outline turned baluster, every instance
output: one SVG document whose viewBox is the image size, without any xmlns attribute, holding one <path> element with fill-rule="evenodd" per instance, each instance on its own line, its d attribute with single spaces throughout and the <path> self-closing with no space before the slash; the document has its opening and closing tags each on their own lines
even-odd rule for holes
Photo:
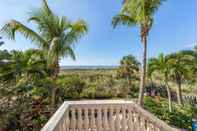
<svg viewBox="0 0 197 131">
<path fill-rule="evenodd" d="M 76 113 L 75 109 L 71 109 L 71 131 L 76 131 Z"/>
<path fill-rule="evenodd" d="M 104 131 L 107 131 L 108 129 L 108 117 L 107 119 L 108 115 L 107 117 L 108 109 L 106 107 L 103 109 L 104 113 L 103 123 Z"/>
<path fill-rule="evenodd" d="M 95 117 L 95 109 L 93 107 L 91 110 L 91 128 L 93 131 L 96 130 L 96 126 Z"/>
<path fill-rule="evenodd" d="M 134 126 L 133 119 L 132 111 L 130 106 L 128 106 L 128 115 L 127 113 L 128 117 L 128 122 L 127 120 L 128 126 L 128 131 L 130 131 L 134 130 Z"/>
<path fill-rule="evenodd" d="M 100 106 L 97 110 L 97 127 L 98 131 L 102 131 L 102 114 Z"/>
<path fill-rule="evenodd" d="M 114 108 L 112 107 L 110 107 L 110 108 L 109 112 L 110 110 L 109 115 L 109 127 L 111 131 L 115 131 L 114 128 L 114 117 L 113 116 L 114 112 Z"/>
<path fill-rule="evenodd" d="M 139 127 L 138 126 L 138 118 L 136 117 L 138 117 L 136 112 L 133 112 L 133 127 L 135 131 L 138 131 Z"/>
<path fill-rule="evenodd" d="M 115 129 L 116 131 L 120 131 L 120 108 L 118 107 L 116 108 L 116 112 L 115 117 L 116 115 L 115 124 Z"/>
<path fill-rule="evenodd" d="M 88 112 L 88 108 L 85 108 L 84 111 L 84 116 L 85 114 L 84 119 L 84 127 L 86 131 L 90 130 L 89 129 L 89 119 Z"/>
<path fill-rule="evenodd" d="M 65 130 L 68 131 L 69 131 L 70 123 L 69 115 L 69 111 L 66 112 L 65 121 Z"/>
<path fill-rule="evenodd" d="M 153 124 L 152 124 L 148 122 L 147 125 L 147 131 L 154 131 L 154 127 Z"/>
<path fill-rule="evenodd" d="M 146 121 L 141 115 L 140 120 L 140 131 L 146 131 Z"/>
<path fill-rule="evenodd" d="M 127 127 L 127 123 L 126 114 L 126 109 L 124 105 L 123 104 L 121 111 L 122 109 L 122 116 L 121 125 L 122 129 L 121 127 L 122 130 L 120 131 L 126 131 Z"/>
<path fill-rule="evenodd" d="M 62 131 L 66 131 L 66 116 L 65 116 L 62 121 Z"/>
<path fill-rule="evenodd" d="M 82 122 L 83 124 L 82 115 L 82 109 L 80 108 L 78 108 L 78 118 L 77 127 L 79 131 L 82 131 Z"/>
<path fill-rule="evenodd" d="M 64 117 L 61 121 L 60 126 L 61 124 L 61 128 L 60 131 L 66 131 L 66 128 L 65 124 L 66 122 Z"/>
<path fill-rule="evenodd" d="M 141 125 L 140 116 L 137 112 L 135 115 L 136 119 L 135 125 L 137 126 L 134 126 L 138 129 L 135 131 L 141 131 Z"/>
</svg>

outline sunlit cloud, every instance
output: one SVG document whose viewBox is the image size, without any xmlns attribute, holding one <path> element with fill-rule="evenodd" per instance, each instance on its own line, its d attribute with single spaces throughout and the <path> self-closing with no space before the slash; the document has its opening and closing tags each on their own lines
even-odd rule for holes
<svg viewBox="0 0 197 131">
<path fill-rule="evenodd" d="M 191 48 L 195 46 L 197 46 L 197 42 L 192 42 L 194 43 L 187 44 L 186 48 L 187 46 L 187 48 Z"/>
</svg>

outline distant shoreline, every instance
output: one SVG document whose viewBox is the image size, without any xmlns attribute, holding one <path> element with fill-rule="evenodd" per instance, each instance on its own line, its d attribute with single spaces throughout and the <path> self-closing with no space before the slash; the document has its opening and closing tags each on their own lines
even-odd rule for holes
<svg viewBox="0 0 197 131">
<path fill-rule="evenodd" d="M 97 70 L 101 69 L 105 70 L 114 69 L 115 69 L 119 66 L 61 66 L 61 68 L 60 66 L 61 70 Z"/>
</svg>

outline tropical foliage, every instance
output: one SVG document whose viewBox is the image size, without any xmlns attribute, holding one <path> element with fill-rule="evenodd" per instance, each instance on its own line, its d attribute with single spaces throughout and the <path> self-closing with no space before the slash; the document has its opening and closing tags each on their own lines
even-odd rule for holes
<svg viewBox="0 0 197 131">
<path fill-rule="evenodd" d="M 132 80 L 137 79 L 138 79 L 139 73 L 140 64 L 136 59 L 134 56 L 130 55 L 126 56 L 124 56 L 120 62 L 120 66 L 117 71 L 117 73 L 120 78 L 124 78 L 128 80 L 128 83 L 131 87 L 132 85 Z"/>
<path fill-rule="evenodd" d="M 38 46 L 41 50 L 46 51 L 47 55 L 47 60 L 48 66 L 51 70 L 51 77 L 54 81 L 54 85 L 51 104 L 53 109 L 55 105 L 56 89 L 57 91 L 56 81 L 60 69 L 59 64 L 59 60 L 63 57 L 70 57 L 75 60 L 75 55 L 73 49 L 74 45 L 87 31 L 87 27 L 86 23 L 82 20 L 79 20 L 75 22 L 70 22 L 65 16 L 61 17 L 60 17 L 53 13 L 51 9 L 49 7 L 46 0 L 42 0 L 42 7 L 38 9 L 31 11 L 28 20 L 30 22 L 34 22 L 36 25 L 38 33 L 18 21 L 14 20 L 11 21 L 4 25 L 4 26 L 1 31 L 2 31 L 4 35 L 11 39 L 15 39 L 16 33 L 18 32 L 22 34 L 25 38 L 29 39 Z"/>
<path fill-rule="evenodd" d="M 180 128 L 183 129 L 191 130 L 191 124 L 192 120 L 191 118 L 195 115 L 193 114 L 197 114 L 197 108 L 195 108 L 190 105 L 178 106 L 180 105 L 174 104 L 174 111 L 172 112 L 171 113 L 168 109 L 168 103 L 166 99 L 162 98 L 158 101 L 150 97 L 147 97 L 143 100 L 145 100 L 145 109 L 146 109 L 158 117 L 158 118 L 163 120 L 170 125 L 172 125 Z"/>
<path fill-rule="evenodd" d="M 165 87 L 166 87 L 168 96 L 169 110 L 171 112 L 172 112 L 172 108 L 171 93 L 169 85 L 169 80 L 170 66 L 169 59 L 168 59 L 163 55 L 165 54 L 160 54 L 158 58 L 153 58 L 149 59 L 149 76 L 152 77 L 152 75 L 156 75 L 154 76 L 158 78 L 160 77 L 160 80 Z"/>
</svg>

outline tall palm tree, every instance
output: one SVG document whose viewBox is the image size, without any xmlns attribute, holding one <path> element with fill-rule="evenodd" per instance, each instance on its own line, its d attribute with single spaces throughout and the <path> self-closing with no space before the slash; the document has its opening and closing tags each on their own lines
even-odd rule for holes
<svg viewBox="0 0 197 131">
<path fill-rule="evenodd" d="M 177 83 L 177 96 L 178 104 L 182 105 L 183 104 L 182 97 L 182 83 L 191 78 L 191 76 L 190 74 L 193 69 L 194 65 L 194 57 L 192 55 L 188 54 L 184 51 L 179 51 L 181 52 L 174 53 L 167 56 L 169 60 L 170 77 L 173 78 L 171 79 Z"/>
<path fill-rule="evenodd" d="M 24 36 L 26 38 L 30 40 L 37 45 L 43 50 L 47 52 L 48 56 L 48 65 L 52 71 L 51 73 L 51 77 L 54 82 L 54 87 L 52 93 L 51 107 L 55 107 L 56 91 L 57 90 L 56 81 L 57 77 L 60 70 L 59 64 L 59 60 L 63 57 L 70 57 L 75 60 L 75 55 L 73 50 L 74 44 L 75 43 L 87 32 L 87 27 L 86 23 L 82 20 L 77 20 L 79 21 L 73 22 L 69 21 L 66 17 L 60 17 L 53 13 L 51 9 L 49 7 L 47 3 L 47 0 L 42 0 L 42 7 L 36 10 L 31 11 L 30 15 L 28 19 L 29 22 L 33 22 L 36 24 L 37 28 L 37 32 L 31 29 L 18 21 L 14 20 L 11 21 L 4 25 L 4 26 L 1 30 L 2 33 L 7 36 L 11 39 L 15 39 L 15 34 L 18 32 Z"/>
<path fill-rule="evenodd" d="M 132 86 L 132 82 L 131 84 L 132 79 L 137 77 L 139 70 L 140 63 L 138 62 L 134 56 L 130 55 L 126 56 L 124 56 L 120 62 L 120 67 L 118 69 L 118 73 L 119 77 L 126 78 L 128 81 L 128 85 L 131 86 Z"/>
<path fill-rule="evenodd" d="M 149 73 L 152 75 L 156 74 L 157 75 L 161 76 L 163 80 L 162 82 L 164 83 L 167 90 L 168 100 L 169 107 L 169 111 L 172 112 L 172 105 L 171 94 L 170 87 L 168 83 L 169 79 L 169 70 L 170 72 L 169 66 L 170 68 L 168 60 L 164 55 L 165 54 L 160 54 L 158 58 L 153 58 L 149 59 Z"/>
<path fill-rule="evenodd" d="M 147 63 L 147 39 L 148 35 L 153 23 L 154 17 L 155 12 L 156 12 L 161 4 L 164 0 L 124 0 L 123 5 L 123 7 L 119 15 L 115 16 L 112 21 L 112 24 L 114 28 L 118 25 L 121 24 L 129 26 L 139 26 L 140 30 L 141 40 L 143 44 L 143 58 L 141 75 L 140 90 L 138 103 L 141 107 L 143 104 L 144 90 L 146 83 L 146 77 L 147 67 L 146 69 Z"/>
</svg>

